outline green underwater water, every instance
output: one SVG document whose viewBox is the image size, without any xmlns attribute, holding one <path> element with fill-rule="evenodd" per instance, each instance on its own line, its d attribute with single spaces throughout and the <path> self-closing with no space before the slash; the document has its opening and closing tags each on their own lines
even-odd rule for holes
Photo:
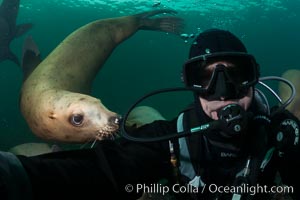
<svg viewBox="0 0 300 200">
<path fill-rule="evenodd" d="M 33 28 L 23 36 L 14 40 L 11 44 L 12 51 L 20 58 L 22 50 L 22 43 L 27 35 L 32 35 L 39 47 L 43 58 L 47 55 L 71 32 L 83 25 L 94 20 L 133 14 L 144 11 L 162 8 L 171 8 L 177 10 L 179 16 L 185 19 L 186 26 L 185 33 L 195 33 L 210 28 L 220 28 L 229 30 L 241 38 L 247 47 L 249 52 L 254 55 L 261 66 L 261 72 L 263 76 L 270 75 L 281 75 L 285 70 L 293 68 L 300 69 L 299 61 L 300 51 L 300 4 L 300 0 L 264 1 L 233 1 L 171 0 L 160 1 L 158 8 L 152 6 L 159 1 L 139 1 L 135 0 L 117 1 L 109 0 L 105 1 L 53 0 L 44 1 L 34 0 L 21 0 L 21 4 L 18 17 L 18 24 L 30 22 L 34 24 Z M 189 46 L 192 41 L 185 41 L 180 37 L 159 32 L 141 31 L 123 43 L 117 48 L 103 67 L 94 82 L 92 95 L 101 99 L 103 103 L 111 110 L 123 114 L 133 102 L 146 93 L 161 88 L 181 86 L 180 75 L 182 64 L 187 58 Z M 0 85 L 1 89 L 0 108 L 0 150 L 6 150 L 18 144 L 30 142 L 41 142 L 42 140 L 33 135 L 21 115 L 19 108 L 19 93 L 22 82 L 22 73 L 20 68 L 10 61 L 0 62 Z M 277 84 L 272 84 L 276 88 Z"/>
</svg>

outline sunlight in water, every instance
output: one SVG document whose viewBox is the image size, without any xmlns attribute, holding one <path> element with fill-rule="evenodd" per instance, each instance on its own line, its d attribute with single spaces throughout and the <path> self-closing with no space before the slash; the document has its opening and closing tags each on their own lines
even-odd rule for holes
<svg viewBox="0 0 300 200">
<path fill-rule="evenodd" d="M 245 1 L 237 0 L 181 0 L 52 0 L 50 4 L 62 5 L 62 6 L 83 8 L 84 7 L 93 7 L 101 9 L 117 9 L 121 13 L 135 12 L 139 11 L 148 10 L 152 8 L 164 8 L 173 9 L 179 11 L 195 11 L 200 12 L 203 14 L 208 13 L 212 11 L 242 11 L 243 9 L 259 7 L 266 10 L 279 9 L 285 9 L 282 1 L 278 0 L 249 0 Z M 23 4 L 28 4 L 29 2 L 24 1 Z"/>
</svg>

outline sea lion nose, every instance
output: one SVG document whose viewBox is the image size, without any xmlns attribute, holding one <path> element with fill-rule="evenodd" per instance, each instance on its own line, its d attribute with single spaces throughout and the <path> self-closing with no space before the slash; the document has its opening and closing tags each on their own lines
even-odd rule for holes
<svg viewBox="0 0 300 200">
<path fill-rule="evenodd" d="M 121 116 L 117 115 L 109 118 L 109 123 L 113 125 L 119 125 L 121 121 Z"/>
</svg>

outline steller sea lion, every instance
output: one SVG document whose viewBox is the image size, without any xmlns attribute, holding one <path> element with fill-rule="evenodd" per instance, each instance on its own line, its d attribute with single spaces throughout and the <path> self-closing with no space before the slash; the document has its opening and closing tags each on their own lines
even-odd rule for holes
<svg viewBox="0 0 300 200">
<path fill-rule="evenodd" d="M 171 10 L 156 10 L 135 15 L 99 20 L 87 24 L 76 30 L 64 39 L 24 80 L 21 91 L 20 105 L 21 111 L 24 117 L 34 134 L 44 139 L 66 142 L 77 142 L 82 143 L 97 139 L 111 138 L 119 127 L 119 116 L 105 107 L 100 100 L 89 95 L 93 81 L 99 70 L 116 46 L 131 36 L 139 30 L 150 30 L 167 32 L 179 35 L 183 25 L 181 18 L 172 16 L 150 17 L 165 13 L 176 14 Z"/>
</svg>

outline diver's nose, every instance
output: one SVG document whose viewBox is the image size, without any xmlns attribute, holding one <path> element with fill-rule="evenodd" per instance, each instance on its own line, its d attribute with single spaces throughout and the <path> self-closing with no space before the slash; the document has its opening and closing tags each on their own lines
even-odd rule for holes
<svg viewBox="0 0 300 200">
<path fill-rule="evenodd" d="M 121 121 L 121 116 L 117 115 L 109 118 L 109 123 L 113 125 L 119 125 Z"/>
</svg>

